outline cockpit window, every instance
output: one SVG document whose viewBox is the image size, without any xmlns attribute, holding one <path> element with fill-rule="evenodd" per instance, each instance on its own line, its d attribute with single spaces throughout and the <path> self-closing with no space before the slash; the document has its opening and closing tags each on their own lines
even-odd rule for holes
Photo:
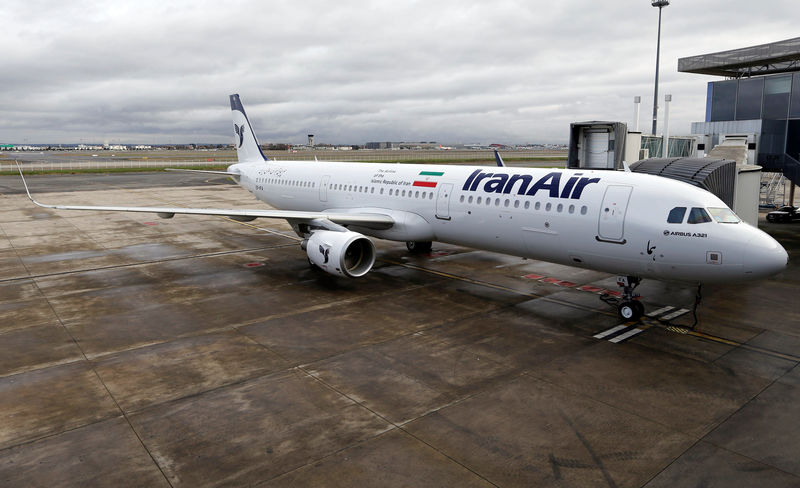
<svg viewBox="0 0 800 488">
<path fill-rule="evenodd" d="M 674 207 L 670 212 L 668 218 L 668 223 L 682 223 L 684 216 L 686 212 L 686 207 Z"/>
<path fill-rule="evenodd" d="M 690 212 L 689 217 L 687 222 L 690 224 L 697 224 L 704 223 L 713 221 L 710 216 L 709 216 L 705 209 L 697 207 L 693 207 Z"/>
<path fill-rule="evenodd" d="M 723 223 L 738 223 L 742 220 L 730 209 L 725 207 L 710 207 L 707 209 L 716 222 Z"/>
</svg>

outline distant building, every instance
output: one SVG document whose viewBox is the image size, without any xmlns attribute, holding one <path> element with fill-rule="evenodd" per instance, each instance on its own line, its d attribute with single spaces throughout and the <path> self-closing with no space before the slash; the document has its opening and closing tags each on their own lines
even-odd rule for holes
<svg viewBox="0 0 800 488">
<path fill-rule="evenodd" d="M 748 145 L 748 161 L 762 166 L 765 170 L 781 172 L 796 184 L 800 183 L 800 37 L 773 43 L 678 59 L 678 71 L 683 72 L 722 76 L 727 80 L 708 82 L 705 121 L 692 123 L 692 132 L 698 139 L 698 152 L 705 152 L 724 141 L 726 136 L 746 136 Z"/>
<path fill-rule="evenodd" d="M 394 143 L 390 142 L 369 142 L 365 144 L 365 149 L 393 149 L 394 145 Z"/>
</svg>

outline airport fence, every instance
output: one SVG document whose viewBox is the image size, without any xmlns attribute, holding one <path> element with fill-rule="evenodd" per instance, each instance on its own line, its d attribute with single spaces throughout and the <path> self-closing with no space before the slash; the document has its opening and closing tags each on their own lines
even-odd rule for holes
<svg viewBox="0 0 800 488">
<path fill-rule="evenodd" d="M 280 161 L 321 161 L 388 162 L 396 161 L 411 162 L 452 162 L 489 161 L 494 159 L 493 152 L 484 150 L 455 150 L 451 151 L 435 150 L 384 150 L 330 151 L 300 151 L 296 153 L 288 153 L 284 151 L 265 151 L 266 157 Z M 41 159 L 27 157 L 19 161 L 24 171 L 62 171 L 119 170 L 144 170 L 168 167 L 215 167 L 226 166 L 235 162 L 233 158 L 216 157 L 178 160 L 165 158 L 117 159 L 106 157 L 71 158 L 63 157 L 54 158 L 44 154 Z M 502 151 L 503 158 L 510 161 L 562 161 L 566 159 L 566 152 L 531 150 Z M 6 158 L 0 161 L 0 172 L 17 171 L 12 154 L 6 154 Z"/>
<path fill-rule="evenodd" d="M 233 161 L 210 161 L 136 160 L 104 161 L 68 160 L 64 161 L 20 161 L 20 165 L 25 172 L 44 171 L 79 171 L 121 169 L 134 170 L 139 169 L 144 170 L 168 167 L 212 167 L 230 165 Z M 0 172 L 17 172 L 17 167 L 14 161 L 3 161 L 0 165 Z"/>
</svg>

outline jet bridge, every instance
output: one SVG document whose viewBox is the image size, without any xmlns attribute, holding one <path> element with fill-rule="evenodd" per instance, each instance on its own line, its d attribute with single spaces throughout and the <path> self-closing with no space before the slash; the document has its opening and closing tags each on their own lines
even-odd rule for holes
<svg viewBox="0 0 800 488">
<path fill-rule="evenodd" d="M 718 197 L 730 207 L 734 206 L 736 171 L 736 162 L 732 160 L 704 158 L 652 158 L 639 161 L 630 165 L 631 171 L 639 173 L 652 174 L 686 182 L 709 191 Z"/>
<path fill-rule="evenodd" d="M 625 155 L 627 128 L 626 124 L 621 122 L 599 121 L 570 123 L 570 139 L 567 168 L 580 169 L 604 169 L 609 170 L 622 169 L 622 162 Z"/>
</svg>

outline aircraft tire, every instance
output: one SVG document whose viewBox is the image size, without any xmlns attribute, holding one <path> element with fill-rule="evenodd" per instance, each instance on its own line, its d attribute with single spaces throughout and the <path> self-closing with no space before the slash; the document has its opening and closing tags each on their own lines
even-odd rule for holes
<svg viewBox="0 0 800 488">
<path fill-rule="evenodd" d="M 431 251 L 432 247 L 432 241 L 407 241 L 406 244 L 408 251 L 414 254 L 418 254 L 427 253 Z"/>
<path fill-rule="evenodd" d="M 636 307 L 637 311 L 637 319 L 643 316 L 645 312 L 645 308 L 643 304 L 639 301 L 633 301 L 634 307 Z"/>
<path fill-rule="evenodd" d="M 643 305 L 641 303 L 634 301 L 625 301 L 620 304 L 618 308 L 618 312 L 620 316 L 623 320 L 630 321 L 634 321 L 639 319 L 643 315 L 644 309 Z"/>
</svg>

